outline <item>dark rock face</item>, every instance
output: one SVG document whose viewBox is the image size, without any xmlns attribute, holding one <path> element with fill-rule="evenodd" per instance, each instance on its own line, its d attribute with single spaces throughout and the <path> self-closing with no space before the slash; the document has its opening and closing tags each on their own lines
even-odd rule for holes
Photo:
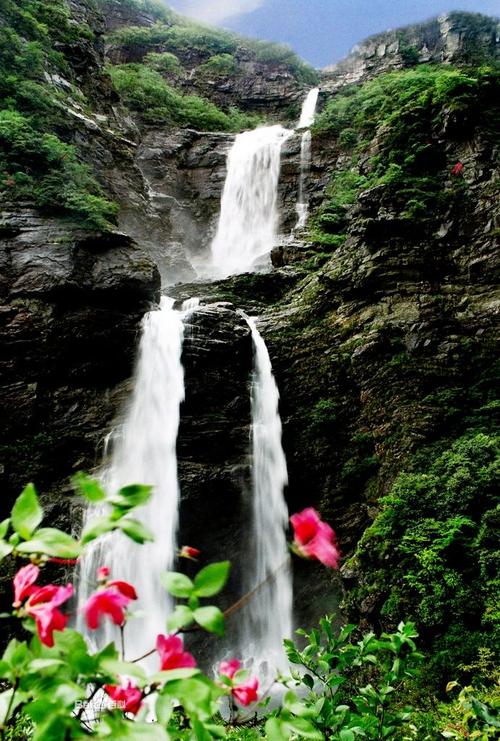
<svg viewBox="0 0 500 741">
<path fill-rule="evenodd" d="M 228 558 L 232 564 L 232 577 L 220 598 L 223 610 L 242 596 L 241 574 L 245 564 L 245 537 L 251 489 L 251 436 L 250 385 L 253 351 L 250 330 L 246 322 L 229 302 L 216 302 L 201 307 L 186 320 L 182 360 L 185 371 L 186 400 L 181 407 L 181 419 L 177 449 L 181 498 L 179 542 L 194 545 L 202 551 L 203 564 Z M 199 637 L 194 644 L 207 660 L 213 649 L 206 637 Z M 217 651 L 221 650 L 220 641 L 216 641 Z"/>
<path fill-rule="evenodd" d="M 34 480 L 42 491 L 58 490 L 70 472 L 95 465 L 99 439 L 116 411 L 118 385 L 131 374 L 139 322 L 145 310 L 158 297 L 159 275 L 153 262 L 130 238 L 118 233 L 104 235 L 92 234 L 41 217 L 33 212 L 7 214 L 1 228 L 3 236 L 0 247 L 2 269 L 1 294 L 1 394 L 2 398 L 1 457 L 5 512 L 26 481 Z"/>
</svg>

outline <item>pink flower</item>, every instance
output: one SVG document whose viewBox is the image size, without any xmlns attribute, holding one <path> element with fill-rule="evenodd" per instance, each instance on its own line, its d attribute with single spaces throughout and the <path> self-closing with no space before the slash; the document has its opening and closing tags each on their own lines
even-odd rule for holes
<svg viewBox="0 0 500 741">
<path fill-rule="evenodd" d="M 97 581 L 102 582 L 106 581 L 110 574 L 110 570 L 109 567 L 104 566 L 97 569 Z"/>
<path fill-rule="evenodd" d="M 219 668 L 219 674 L 227 676 L 228 678 L 232 680 L 237 672 L 241 667 L 241 662 L 237 659 L 232 659 L 228 661 L 221 661 Z"/>
<path fill-rule="evenodd" d="M 69 618 L 58 609 L 60 605 L 70 599 L 73 593 L 73 586 L 58 587 L 54 585 L 47 585 L 36 589 L 31 595 L 25 605 L 25 609 L 27 614 L 35 619 L 37 631 L 41 642 L 50 648 L 54 645 L 53 632 L 56 630 L 62 631 L 66 626 Z"/>
<path fill-rule="evenodd" d="M 335 533 L 329 525 L 321 520 L 316 510 L 312 508 L 306 508 L 301 512 L 291 516 L 290 520 L 294 530 L 294 536 L 293 549 L 300 555 L 306 558 L 316 559 L 331 568 L 338 568 L 340 554 L 337 546 Z"/>
<path fill-rule="evenodd" d="M 13 579 L 14 593 L 14 597 L 13 608 L 19 608 L 26 597 L 33 593 L 38 587 L 33 586 L 39 575 L 40 571 L 39 567 L 33 564 L 26 565 L 28 566 L 20 568 Z"/>
<path fill-rule="evenodd" d="M 161 670 L 167 670 L 181 668 L 190 668 L 196 666 L 196 661 L 192 654 L 183 650 L 183 641 L 178 635 L 171 635 L 165 636 L 161 634 L 157 636 L 156 648 L 160 656 L 161 666 Z"/>
<path fill-rule="evenodd" d="M 83 608 L 85 615 L 87 624 L 90 629 L 94 630 L 98 628 L 100 624 L 101 616 L 108 615 L 115 625 L 123 625 L 126 618 L 125 613 L 125 609 L 132 600 L 137 598 L 134 588 L 129 584 L 125 582 L 116 582 L 108 584 L 107 588 L 100 589 L 89 598 Z"/>
<path fill-rule="evenodd" d="M 137 714 L 141 707 L 143 695 L 142 691 L 138 688 L 132 682 L 128 681 L 126 685 L 117 686 L 111 685 L 103 685 L 106 692 L 118 705 L 124 712 L 128 713 Z"/>
<path fill-rule="evenodd" d="M 179 552 L 179 557 L 184 558 L 195 561 L 200 556 L 201 551 L 193 547 L 189 546 L 182 546 Z"/>
<path fill-rule="evenodd" d="M 250 678 L 249 680 L 241 684 L 235 686 L 232 690 L 232 694 L 238 703 L 244 706 L 247 706 L 257 701 L 258 697 L 258 689 L 259 683 L 257 678 Z"/>
<path fill-rule="evenodd" d="M 257 701 L 258 697 L 258 689 L 259 683 L 257 678 L 251 678 L 239 684 L 233 684 L 234 677 L 241 667 L 241 662 L 237 659 L 221 662 L 219 669 L 219 674 L 229 678 L 231 681 L 231 693 L 238 703 L 244 706 L 247 706 Z"/>
</svg>

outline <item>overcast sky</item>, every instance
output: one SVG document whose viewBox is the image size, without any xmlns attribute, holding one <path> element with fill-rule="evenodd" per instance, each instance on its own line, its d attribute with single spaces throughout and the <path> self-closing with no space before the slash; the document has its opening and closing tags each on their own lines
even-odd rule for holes
<svg viewBox="0 0 500 741">
<path fill-rule="evenodd" d="M 249 36 L 288 43 L 302 56 L 314 65 L 320 67 L 325 66 L 343 57 L 353 45 L 370 35 L 385 30 L 428 18 L 450 10 L 466 10 L 499 16 L 500 12 L 500 0 L 171 0 L 166 3 L 179 11 L 195 18 L 228 28 Z"/>
</svg>

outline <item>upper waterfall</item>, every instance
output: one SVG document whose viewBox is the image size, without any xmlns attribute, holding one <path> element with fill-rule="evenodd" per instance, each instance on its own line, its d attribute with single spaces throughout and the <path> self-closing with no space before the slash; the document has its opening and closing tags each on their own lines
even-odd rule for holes
<svg viewBox="0 0 500 741">
<path fill-rule="evenodd" d="M 309 92 L 304 101 L 298 127 L 300 129 L 305 129 L 302 134 L 301 139 L 300 169 L 298 195 L 296 206 L 297 220 L 295 226 L 295 230 L 305 228 L 307 221 L 309 204 L 306 190 L 307 178 L 311 164 L 311 142 L 312 140 L 310 128 L 314 122 L 317 103 L 319 92 L 319 88 L 313 88 Z"/>
<path fill-rule="evenodd" d="M 319 92 L 319 88 L 312 88 L 309 92 L 305 99 L 302 107 L 300 119 L 297 128 L 297 129 L 308 128 L 314 123 L 315 114 Z"/>
<path fill-rule="evenodd" d="M 279 125 L 263 127 L 237 135 L 228 156 L 226 179 L 222 196 L 219 220 L 216 234 L 211 246 L 212 264 L 216 277 L 224 277 L 253 270 L 259 262 L 267 259 L 275 242 L 279 219 L 277 205 L 277 192 L 280 169 L 280 158 L 282 145 L 293 132 Z"/>
<path fill-rule="evenodd" d="M 150 311 L 144 319 L 132 397 L 123 423 L 115 435 L 115 444 L 110 464 L 103 474 L 105 488 L 112 491 L 133 483 L 145 483 L 153 486 L 153 495 L 148 503 L 137 511 L 137 516 L 155 537 L 154 542 L 138 546 L 118 532 L 95 542 L 82 562 L 80 575 L 79 600 L 81 605 L 93 590 L 97 567 L 109 566 L 113 578 L 128 581 L 136 586 L 139 598 L 138 607 L 146 612 L 145 618 L 132 620 L 127 624 L 126 633 L 127 649 L 135 658 L 151 649 L 151 637 L 165 630 L 169 604 L 167 596 L 159 587 L 159 577 L 162 572 L 172 567 L 175 559 L 178 521 L 179 489 L 177 469 L 176 445 L 179 423 L 179 406 L 184 397 L 184 376 L 181 358 L 183 331 L 182 314 L 174 310 L 172 299 L 162 298 L 160 311 Z M 108 622 L 97 640 L 101 646 L 112 640 L 116 628 Z M 90 508 L 87 517 L 92 520 L 99 513 L 96 506 Z"/>
</svg>

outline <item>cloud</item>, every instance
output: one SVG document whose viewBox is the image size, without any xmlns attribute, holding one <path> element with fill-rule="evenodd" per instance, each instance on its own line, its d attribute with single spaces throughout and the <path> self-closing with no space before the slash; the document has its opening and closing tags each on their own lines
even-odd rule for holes
<svg viewBox="0 0 500 741">
<path fill-rule="evenodd" d="M 235 16 L 238 16 L 255 10 L 263 5 L 266 0 L 184 0 L 178 4 L 180 12 L 208 23 L 212 23 L 216 24 Z"/>
</svg>

